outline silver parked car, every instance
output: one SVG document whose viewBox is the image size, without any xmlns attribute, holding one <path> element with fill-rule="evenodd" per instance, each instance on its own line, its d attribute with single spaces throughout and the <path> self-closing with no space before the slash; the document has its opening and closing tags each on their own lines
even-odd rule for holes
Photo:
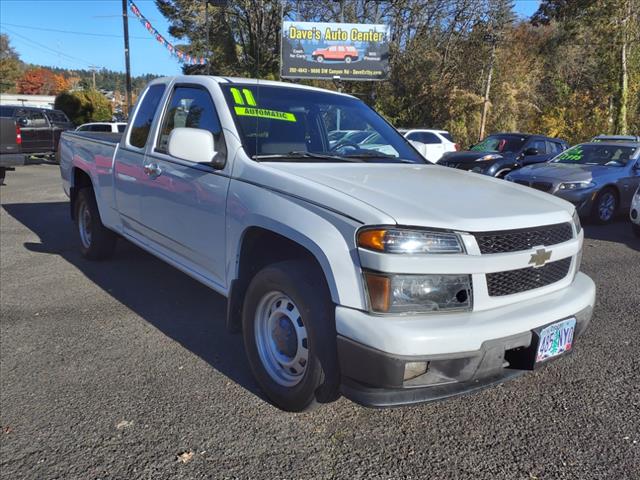
<svg viewBox="0 0 640 480">
<path fill-rule="evenodd" d="M 600 141 L 576 145 L 557 156 L 549 162 L 528 166 L 509 174 L 507 180 L 532 187 L 560 197 L 574 204 L 580 216 L 589 217 L 597 223 L 609 223 L 619 211 L 628 211 L 634 193 L 640 184 L 640 142 L 604 142 Z"/>
</svg>

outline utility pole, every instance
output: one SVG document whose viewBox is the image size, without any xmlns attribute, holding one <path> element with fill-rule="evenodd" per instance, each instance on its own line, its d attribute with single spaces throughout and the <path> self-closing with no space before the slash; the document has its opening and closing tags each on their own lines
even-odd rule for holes
<svg viewBox="0 0 640 480">
<path fill-rule="evenodd" d="M 480 141 L 484 138 L 487 118 L 488 115 L 489 99 L 493 71 L 495 59 L 497 39 L 495 34 L 485 35 L 485 41 L 488 40 L 492 43 L 490 58 L 488 72 L 483 102 L 483 106 L 478 141 Z"/>
<path fill-rule="evenodd" d="M 123 17 L 124 39 L 125 67 L 126 65 L 126 114 L 128 118 L 132 105 L 132 98 L 131 75 L 130 67 L 129 48 L 128 14 L 127 13 L 127 0 L 122 0 L 122 13 Z"/>
<path fill-rule="evenodd" d="M 96 70 L 98 67 L 94 65 L 90 65 L 89 67 L 92 72 L 92 82 L 93 90 L 96 90 Z"/>
</svg>

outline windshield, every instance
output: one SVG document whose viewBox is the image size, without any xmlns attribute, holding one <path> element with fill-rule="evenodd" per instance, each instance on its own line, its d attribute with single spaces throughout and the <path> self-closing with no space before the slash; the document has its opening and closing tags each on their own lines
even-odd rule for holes
<svg viewBox="0 0 640 480">
<path fill-rule="evenodd" d="M 326 92 L 276 86 L 221 85 L 227 102 L 233 115 L 247 154 L 257 160 L 334 161 L 399 162 L 426 163 L 423 159 L 399 133 L 374 111 L 361 101 L 352 97 Z"/>
<path fill-rule="evenodd" d="M 514 153 L 519 151 L 525 143 L 526 138 L 512 135 L 491 135 L 471 148 L 470 151 L 487 152 L 510 152 Z"/>
<path fill-rule="evenodd" d="M 582 144 L 573 147 L 563 152 L 552 160 L 553 163 L 577 164 L 582 165 L 598 165 L 616 167 L 623 167 L 628 163 L 633 154 L 636 149 L 633 147 L 613 145 L 609 144 L 599 145 Z"/>
</svg>

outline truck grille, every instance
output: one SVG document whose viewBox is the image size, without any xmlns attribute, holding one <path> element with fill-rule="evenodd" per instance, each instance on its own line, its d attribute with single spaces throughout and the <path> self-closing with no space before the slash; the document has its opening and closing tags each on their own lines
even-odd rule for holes
<svg viewBox="0 0 640 480">
<path fill-rule="evenodd" d="M 524 229 L 495 232 L 486 232 L 474 234 L 482 254 L 503 253 L 527 250 L 537 246 L 546 246 L 558 244 L 572 239 L 573 235 L 573 231 L 570 222 L 546 226 Z"/>
<path fill-rule="evenodd" d="M 564 259 L 549 263 L 541 268 L 528 267 L 520 269 L 508 271 L 487 274 L 486 278 L 489 296 L 503 296 L 518 293 L 553 284 L 563 279 L 568 275 L 571 263 L 571 256 Z"/>
</svg>

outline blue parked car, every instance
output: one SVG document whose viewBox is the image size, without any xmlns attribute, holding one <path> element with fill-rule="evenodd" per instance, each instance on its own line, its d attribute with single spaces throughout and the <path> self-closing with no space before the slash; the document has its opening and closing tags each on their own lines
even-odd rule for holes
<svg viewBox="0 0 640 480">
<path fill-rule="evenodd" d="M 532 165 L 511 173 L 505 178 L 510 181 L 538 189 L 560 197 L 574 204 L 580 216 L 588 217 L 600 224 L 609 223 L 621 210 L 628 211 L 634 193 L 640 184 L 640 142 L 599 141 L 576 145 L 557 156 L 548 163 Z"/>
</svg>

